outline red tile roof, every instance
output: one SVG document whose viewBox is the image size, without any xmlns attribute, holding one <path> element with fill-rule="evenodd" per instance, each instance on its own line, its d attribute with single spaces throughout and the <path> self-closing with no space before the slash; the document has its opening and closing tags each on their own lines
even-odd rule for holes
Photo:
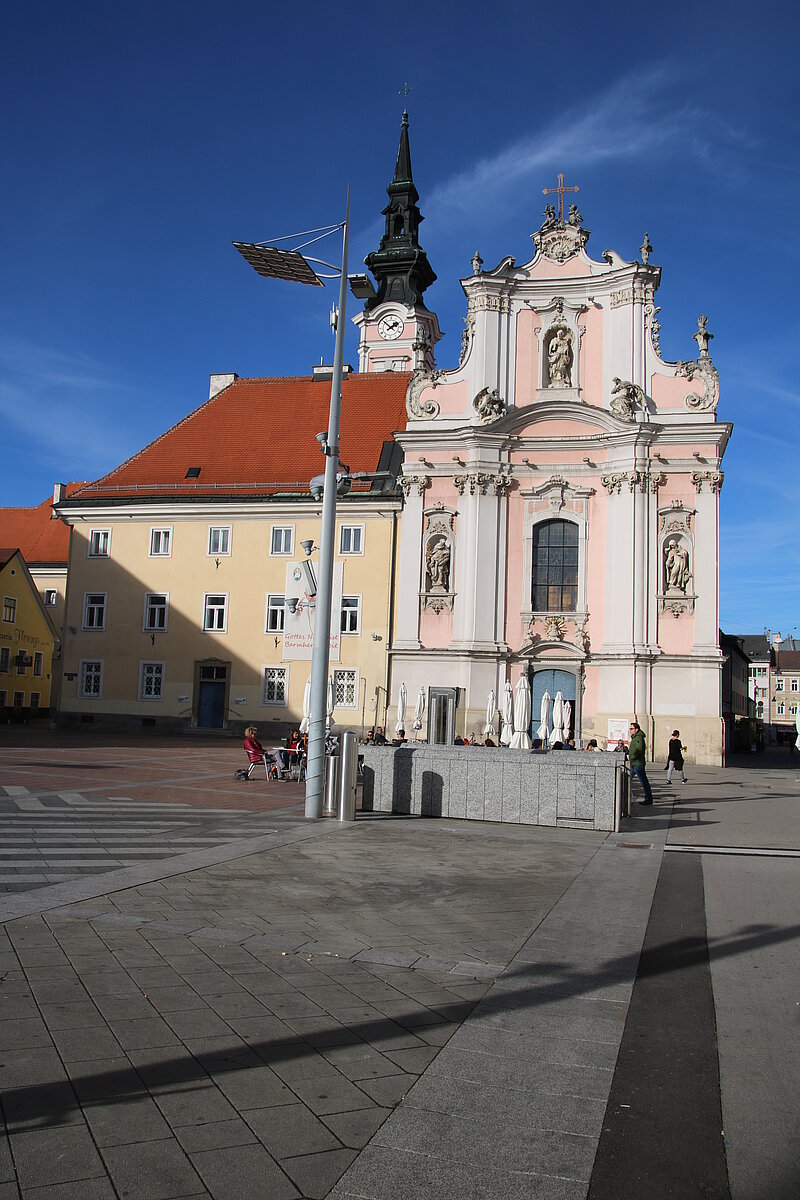
<svg viewBox="0 0 800 1200">
<path fill-rule="evenodd" d="M 75 499 L 217 495 L 253 496 L 307 491 L 309 479 L 324 471 L 324 460 L 314 435 L 328 428 L 330 379 L 290 378 L 238 379 L 106 476 L 80 489 Z M 406 425 L 405 395 L 410 376 L 406 373 L 352 375 L 344 379 L 341 424 L 341 458 L 352 471 L 376 471 L 383 444 Z M 186 479 L 189 468 L 200 468 L 198 476 Z"/>
<path fill-rule="evenodd" d="M 50 497 L 35 507 L 0 508 L 0 544 L 18 547 L 29 568 L 41 564 L 57 564 L 67 566 L 70 528 L 62 522 L 52 517 L 52 498 Z M 69 496 L 86 485 L 82 483 L 68 483 L 65 495 Z"/>
</svg>

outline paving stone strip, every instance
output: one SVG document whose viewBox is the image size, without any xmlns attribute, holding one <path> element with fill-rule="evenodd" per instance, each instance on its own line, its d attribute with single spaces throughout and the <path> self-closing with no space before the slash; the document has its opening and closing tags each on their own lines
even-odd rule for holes
<svg viewBox="0 0 800 1200">
<path fill-rule="evenodd" d="M 578 874 L 601 856 L 602 835 L 554 833 L 391 820 L 342 826 L 285 821 L 283 829 L 241 852 L 178 872 L 172 859 L 148 882 L 137 867 L 123 890 L 109 890 L 126 872 L 107 874 L 93 896 L 63 904 L 51 893 L 44 908 L 9 922 L 0 943 L 0 1024 L 3 1106 L 9 1141 L 0 1182 L 10 1195 L 161 1197 L 324 1197 L 375 1142 L 387 1118 L 421 1076 L 435 1081 L 432 1068 L 501 968 L 520 972 L 521 1004 L 526 1002 L 530 932 L 559 908 Z M 502 999 L 487 1015 L 504 1016 L 507 1002 Z"/>
</svg>

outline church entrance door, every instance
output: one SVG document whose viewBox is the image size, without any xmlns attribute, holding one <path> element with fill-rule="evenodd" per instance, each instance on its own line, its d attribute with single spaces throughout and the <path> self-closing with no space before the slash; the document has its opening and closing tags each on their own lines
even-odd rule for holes
<svg viewBox="0 0 800 1200">
<path fill-rule="evenodd" d="M 565 701 L 569 701 L 572 706 L 572 714 L 570 726 L 566 733 L 567 738 L 574 735 L 576 724 L 576 676 L 568 671 L 556 669 L 535 669 L 533 675 L 533 679 L 531 684 L 532 702 L 531 737 L 535 737 L 541 722 L 541 703 L 545 690 L 549 692 L 551 700 L 551 710 L 549 724 L 549 732 L 553 729 L 552 712 L 552 702 L 555 698 L 556 693 L 560 690 Z"/>
</svg>

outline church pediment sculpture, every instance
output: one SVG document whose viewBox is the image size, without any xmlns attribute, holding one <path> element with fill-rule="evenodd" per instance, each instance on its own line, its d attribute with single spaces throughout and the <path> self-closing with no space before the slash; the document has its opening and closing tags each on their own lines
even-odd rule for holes
<svg viewBox="0 0 800 1200">
<path fill-rule="evenodd" d="M 485 387 L 474 397 L 473 406 L 480 420 L 481 424 L 486 425 L 498 420 L 505 414 L 506 408 L 505 402 L 497 389 Z"/>
<path fill-rule="evenodd" d="M 635 422 L 637 408 L 642 409 L 646 407 L 645 393 L 641 387 L 628 381 L 622 380 L 618 377 L 614 377 L 610 406 L 612 413 L 622 421 Z"/>
<path fill-rule="evenodd" d="M 573 360 L 573 340 L 572 333 L 564 326 L 556 326 L 548 335 L 546 348 L 548 371 L 547 385 L 552 388 L 571 388 L 573 384 L 572 376 Z"/>
<path fill-rule="evenodd" d="M 698 331 L 692 336 L 697 342 L 700 353 L 697 361 L 681 361 L 676 365 L 675 372 L 676 376 L 683 377 L 691 382 L 698 378 L 703 384 L 704 391 L 702 396 L 696 393 L 688 393 L 684 400 L 685 406 L 692 411 L 716 411 L 719 398 L 719 378 L 718 373 L 712 362 L 708 349 L 710 341 L 715 336 L 707 330 L 707 316 L 702 315 L 698 319 Z"/>
</svg>

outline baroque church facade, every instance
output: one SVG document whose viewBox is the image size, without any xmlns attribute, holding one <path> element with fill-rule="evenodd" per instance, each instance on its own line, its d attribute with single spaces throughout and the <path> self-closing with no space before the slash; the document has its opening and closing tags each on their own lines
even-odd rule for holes
<svg viewBox="0 0 800 1200">
<path fill-rule="evenodd" d="M 719 388 L 705 315 L 698 319 L 696 359 L 673 363 L 662 360 L 656 294 L 661 277 L 647 233 L 634 262 L 608 250 L 595 260 L 587 249 L 590 234 L 575 203 L 566 206 L 562 175 L 533 238 L 533 255 L 519 265 L 511 255 L 487 269 L 477 252 L 465 279 L 466 317 L 459 364 L 452 370 L 436 370 L 432 354 L 439 328 L 421 297 L 433 275 L 418 241 L 420 216 L 411 172 L 405 119 L 381 249 L 366 260 L 379 284 L 378 294 L 359 317 L 361 370 L 414 369 L 406 397 L 407 425 L 395 435 L 405 458 L 400 483 L 404 496 L 395 582 L 397 614 L 390 655 L 393 696 L 404 682 L 409 696 L 428 695 L 428 735 L 439 742 L 482 730 L 490 692 L 498 699 L 525 674 L 532 692 L 532 733 L 538 724 L 542 696 L 560 691 L 573 710 L 570 731 L 581 745 L 593 736 L 603 745 L 627 734 L 628 719 L 636 715 L 658 755 L 676 726 L 697 762 L 722 762 L 718 580 L 719 495 L 723 480 L 721 464 L 732 426 L 717 419 Z"/>
<path fill-rule="evenodd" d="M 657 292 L 661 276 L 647 234 L 633 262 L 610 250 L 593 259 L 586 225 L 561 176 L 525 263 L 509 256 L 488 269 L 477 253 L 462 284 L 467 308 L 459 362 L 452 370 L 437 369 L 434 351 L 442 331 L 424 296 L 436 277 L 419 240 L 421 221 L 405 112 L 380 247 L 365 259 L 377 285 L 354 320 L 359 332 L 359 367 L 343 384 L 342 446 L 353 470 L 381 474 L 340 500 L 337 553 L 341 563 L 341 658 L 333 662 L 337 728 L 396 722 L 399 689 L 426 702 L 416 735 L 437 743 L 482 732 L 490 692 L 498 699 L 524 675 L 533 693 L 531 732 L 535 736 L 544 691 L 570 701 L 575 741 L 614 742 L 635 714 L 657 756 L 675 727 L 697 762 L 720 763 L 723 748 L 718 621 L 718 538 L 722 459 L 732 426 L 716 419 L 719 389 L 705 316 L 698 320 L 696 358 L 671 364 L 660 357 Z M 54 511 L 72 527 L 61 706 L 74 720 L 111 713 L 121 720 L 181 724 L 270 722 L 277 735 L 300 722 L 308 666 L 288 639 L 290 582 L 302 569 L 297 547 L 317 535 L 320 505 L 306 482 L 319 471 L 316 439 L 330 390 L 324 378 L 243 380 L 213 376 L 210 400 L 113 472 L 61 499 Z M 243 451 L 239 434 L 244 412 L 273 438 Z"/>
</svg>

